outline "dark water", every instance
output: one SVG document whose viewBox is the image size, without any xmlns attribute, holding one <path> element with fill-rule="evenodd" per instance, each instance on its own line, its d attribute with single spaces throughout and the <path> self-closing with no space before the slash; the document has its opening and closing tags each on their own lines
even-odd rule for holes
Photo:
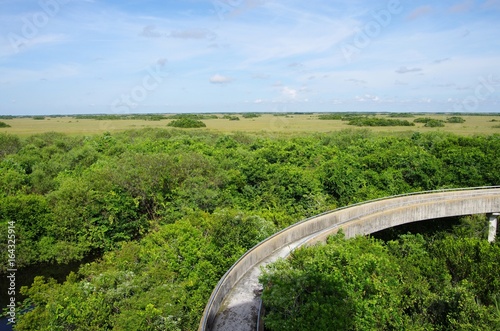
<svg viewBox="0 0 500 331">
<path fill-rule="evenodd" d="M 1 319 L 0 322 L 0 331 L 10 331 L 12 330 L 12 326 L 8 324 L 8 323 L 7 319 Z"/>
<path fill-rule="evenodd" d="M 43 276 L 46 278 L 54 278 L 59 284 L 65 281 L 70 272 L 75 272 L 79 270 L 80 265 L 96 260 L 98 256 L 90 256 L 81 261 L 74 262 L 67 264 L 40 264 L 20 269 L 18 269 L 15 276 L 16 288 L 16 303 L 19 304 L 26 298 L 20 294 L 19 291 L 22 286 L 30 286 L 36 276 Z M 10 281 L 7 277 L 8 273 L 6 274 L 0 274 L 0 302 L 1 312 L 5 308 L 10 301 L 10 297 L 8 294 L 8 290 Z M 0 331 L 12 331 L 12 326 L 8 324 L 7 318 L 2 318 L 0 321 Z"/>
</svg>

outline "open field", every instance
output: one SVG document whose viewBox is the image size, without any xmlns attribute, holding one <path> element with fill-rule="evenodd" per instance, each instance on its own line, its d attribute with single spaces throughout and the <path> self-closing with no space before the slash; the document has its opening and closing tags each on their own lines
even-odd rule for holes
<svg viewBox="0 0 500 331">
<path fill-rule="evenodd" d="M 152 128 L 170 128 L 166 125 L 172 120 L 151 121 L 138 119 L 100 120 L 61 116 L 62 117 L 47 117 L 42 120 L 25 117 L 0 120 L 12 126 L 8 128 L 0 128 L 0 132 L 9 133 L 22 136 L 46 132 L 60 132 L 72 135 L 89 135 L 107 132 L 122 131 L 131 129 Z M 267 114 L 254 118 L 245 118 L 240 115 L 240 121 L 232 121 L 225 119 L 219 114 L 219 118 L 202 120 L 208 127 L 196 130 L 206 130 L 220 132 L 280 132 L 284 133 L 315 132 L 328 132 L 360 127 L 348 125 L 348 121 L 334 120 L 318 120 L 318 114 L 292 114 L 284 116 L 276 116 L 272 114 Z M 466 123 L 456 124 L 446 123 L 444 127 L 431 128 L 425 127 L 423 123 L 417 123 L 411 127 L 398 126 L 374 127 L 362 127 L 375 132 L 388 132 L 392 133 L 413 131 L 426 132 L 434 131 L 449 132 L 463 135 L 486 134 L 500 133 L 500 116 L 490 115 L 467 115 L 462 117 Z M 413 117 L 399 118 L 411 122 L 418 117 L 427 117 L 444 120 L 452 115 L 444 114 L 417 114 Z M 387 115 L 376 115 L 380 117 L 387 117 Z"/>
</svg>

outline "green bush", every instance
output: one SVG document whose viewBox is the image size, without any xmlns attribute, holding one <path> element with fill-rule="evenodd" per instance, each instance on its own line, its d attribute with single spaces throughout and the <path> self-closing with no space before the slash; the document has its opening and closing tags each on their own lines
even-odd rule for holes
<svg viewBox="0 0 500 331">
<path fill-rule="evenodd" d="M 246 113 L 242 114 L 242 117 L 245 118 L 256 118 L 261 116 L 261 114 L 253 113 Z"/>
<path fill-rule="evenodd" d="M 444 121 L 440 120 L 431 119 L 425 123 L 424 127 L 443 127 L 445 126 Z"/>
<path fill-rule="evenodd" d="M 421 117 L 414 119 L 414 123 L 426 123 L 433 120 L 434 119 L 432 119 L 428 117 Z"/>
<path fill-rule="evenodd" d="M 414 123 L 412 123 L 406 120 L 390 119 L 383 118 L 367 117 L 356 117 L 349 120 L 348 125 L 361 126 L 414 126 Z"/>
<path fill-rule="evenodd" d="M 206 127 L 206 124 L 200 120 L 195 119 L 191 118 L 180 118 L 169 123 L 168 126 L 180 128 L 197 128 Z"/>
<path fill-rule="evenodd" d="M 4 122 L 1 122 L 0 120 L 0 128 L 6 128 L 11 127 L 10 125 Z"/>
<path fill-rule="evenodd" d="M 218 119 L 218 116 L 214 114 L 176 114 L 168 116 L 168 119 L 176 119 L 189 118 L 201 120 L 208 119 Z"/>
<path fill-rule="evenodd" d="M 339 114 L 320 114 L 318 117 L 318 119 L 323 120 L 341 120 L 343 119 L 343 115 Z"/>
<path fill-rule="evenodd" d="M 405 118 L 409 118 L 414 117 L 414 115 L 410 113 L 391 113 L 387 116 L 393 118 L 395 117 L 398 118 L 404 117 Z"/>
<path fill-rule="evenodd" d="M 224 114 L 223 119 L 227 119 L 231 121 L 238 121 L 241 119 L 237 116 L 229 115 L 225 115 Z"/>
<path fill-rule="evenodd" d="M 454 116 L 447 118 L 447 123 L 464 123 L 465 121 L 466 120 L 461 117 L 457 116 Z"/>
<path fill-rule="evenodd" d="M 340 234 L 329 238 L 327 244 L 298 249 L 292 253 L 289 259 L 279 261 L 267 266 L 260 279 L 264 287 L 262 298 L 266 311 L 264 319 L 266 331 L 353 330 L 498 330 L 500 318 L 498 312 L 500 293 L 500 283 L 495 278 L 500 271 L 497 257 L 500 252 L 500 246 L 475 237 L 458 237 L 454 234 L 442 233 L 437 236 L 427 239 L 420 235 L 407 234 L 387 242 L 360 236 L 347 240 Z"/>
<path fill-rule="evenodd" d="M 82 119 L 105 120 L 139 120 L 154 121 L 158 121 L 166 119 L 165 115 L 157 114 L 126 114 L 122 115 L 118 114 L 97 114 L 93 115 L 92 114 L 88 115 L 75 115 L 76 119 Z M 39 115 L 38 117 L 33 119 L 45 119 Z"/>
</svg>

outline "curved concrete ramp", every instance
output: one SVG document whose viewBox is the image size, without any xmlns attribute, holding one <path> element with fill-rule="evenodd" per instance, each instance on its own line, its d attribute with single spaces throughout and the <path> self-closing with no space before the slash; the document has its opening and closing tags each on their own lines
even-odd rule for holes
<svg viewBox="0 0 500 331">
<path fill-rule="evenodd" d="M 473 214 L 494 213 L 500 211 L 500 187 L 484 187 L 478 188 L 425 192 L 379 199 L 334 210 L 299 222 L 271 236 L 248 251 L 228 270 L 214 290 L 206 307 L 198 331 L 213 330 L 247 331 L 256 330 L 261 288 L 258 282 L 261 266 L 289 255 L 292 250 L 303 245 L 309 245 L 319 241 L 324 241 L 330 235 L 342 228 L 347 237 L 370 234 L 381 230 L 403 224 L 424 220 Z"/>
</svg>

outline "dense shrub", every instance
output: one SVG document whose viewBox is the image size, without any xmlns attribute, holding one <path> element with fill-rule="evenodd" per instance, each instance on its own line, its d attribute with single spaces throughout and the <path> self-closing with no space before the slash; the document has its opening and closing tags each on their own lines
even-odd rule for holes
<svg viewBox="0 0 500 331">
<path fill-rule="evenodd" d="M 406 120 L 390 119 L 385 118 L 367 117 L 356 117 L 349 120 L 348 125 L 361 126 L 414 126 L 414 123 L 412 123 Z"/>
<path fill-rule="evenodd" d="M 472 325 L 479 330 L 497 330 L 500 320 L 498 309 L 500 294 L 500 282 L 496 280 L 500 267 L 497 257 L 500 252 L 500 245 L 489 243 L 482 238 L 442 233 L 427 239 L 420 235 L 407 234 L 386 243 L 366 237 L 359 236 L 347 241 L 342 234 L 330 237 L 327 244 L 295 250 L 288 260 L 282 260 L 270 265 L 260 278 L 264 288 L 262 297 L 266 312 L 264 320 L 266 329 L 271 331 L 292 330 L 308 331 L 327 330 L 466 330 Z"/>
<path fill-rule="evenodd" d="M 242 116 L 244 118 L 257 118 L 261 116 L 261 114 L 255 113 L 243 113 Z"/>
<path fill-rule="evenodd" d="M 320 114 L 318 117 L 318 119 L 323 120 L 342 120 L 344 116 L 345 115 L 339 114 Z"/>
<path fill-rule="evenodd" d="M 449 123 L 464 123 L 465 121 L 466 120 L 461 117 L 457 116 L 454 116 L 447 118 L 446 122 Z"/>
<path fill-rule="evenodd" d="M 445 126 L 444 121 L 441 120 L 431 119 L 426 122 L 425 123 L 424 127 L 443 127 Z"/>
<path fill-rule="evenodd" d="M 206 127 L 206 124 L 200 120 L 195 119 L 191 118 L 179 118 L 181 119 L 174 120 L 168 124 L 168 126 L 180 128 L 197 128 Z"/>
<path fill-rule="evenodd" d="M 231 121 L 238 121 L 241 119 L 237 116 L 233 115 L 225 115 L 224 114 L 223 119 L 227 119 Z"/>
<path fill-rule="evenodd" d="M 427 122 L 432 120 L 431 118 L 427 117 L 421 117 L 414 119 L 414 123 L 427 123 Z"/>
<path fill-rule="evenodd" d="M 387 116 L 389 117 L 404 118 L 410 118 L 415 116 L 411 113 L 391 113 Z"/>
</svg>

